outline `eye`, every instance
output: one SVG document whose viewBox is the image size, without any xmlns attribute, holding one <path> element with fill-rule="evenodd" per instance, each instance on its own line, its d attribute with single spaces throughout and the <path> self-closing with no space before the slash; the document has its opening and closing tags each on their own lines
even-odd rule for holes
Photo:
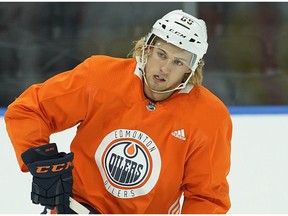
<svg viewBox="0 0 288 216">
<path fill-rule="evenodd" d="M 183 66 L 184 64 L 182 61 L 178 60 L 174 60 L 174 64 L 178 66 Z"/>
<path fill-rule="evenodd" d="M 166 54 L 162 51 L 157 51 L 157 53 L 158 57 L 162 59 L 166 59 Z"/>
</svg>

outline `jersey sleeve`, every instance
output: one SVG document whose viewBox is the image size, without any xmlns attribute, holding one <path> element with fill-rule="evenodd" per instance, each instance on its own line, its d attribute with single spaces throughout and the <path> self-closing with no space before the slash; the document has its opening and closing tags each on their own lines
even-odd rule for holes
<svg viewBox="0 0 288 216">
<path fill-rule="evenodd" d="M 90 59 L 88 59 L 70 71 L 63 72 L 49 79 L 43 83 L 32 85 L 21 94 L 14 102 L 9 105 L 4 117 L 5 119 L 7 131 L 14 148 L 18 162 L 22 171 L 27 172 L 27 168 L 23 163 L 21 157 L 22 152 L 31 147 L 38 146 L 42 144 L 49 143 L 49 138 L 51 134 L 67 129 L 82 121 L 85 116 L 86 110 L 88 105 L 88 101 L 85 86 L 87 81 L 90 68 Z"/>
<path fill-rule="evenodd" d="M 195 149 L 188 158 L 185 169 L 185 176 L 184 176 L 182 188 L 184 192 L 184 199 L 182 209 L 182 214 L 203 214 L 213 214 L 218 213 L 225 214 L 230 208 L 229 187 L 226 178 L 230 169 L 230 157 L 232 130 L 232 125 L 231 118 L 229 117 L 221 122 L 215 133 Z"/>
</svg>

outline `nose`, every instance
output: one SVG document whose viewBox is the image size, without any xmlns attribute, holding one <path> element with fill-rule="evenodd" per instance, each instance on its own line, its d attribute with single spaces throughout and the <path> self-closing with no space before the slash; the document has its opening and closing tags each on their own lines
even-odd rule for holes
<svg viewBox="0 0 288 216">
<path fill-rule="evenodd" d="M 161 61 L 160 64 L 160 69 L 161 73 L 166 74 L 170 73 L 172 69 L 172 64 L 171 60 L 167 59 L 165 61 Z"/>
</svg>

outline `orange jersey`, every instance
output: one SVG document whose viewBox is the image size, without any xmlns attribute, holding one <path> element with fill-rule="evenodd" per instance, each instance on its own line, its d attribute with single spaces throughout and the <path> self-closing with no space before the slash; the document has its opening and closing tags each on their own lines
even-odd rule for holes
<svg viewBox="0 0 288 216">
<path fill-rule="evenodd" d="M 71 144 L 71 149 L 74 153 L 73 186 L 74 199 L 89 204 L 102 213 L 154 213 L 226 213 L 230 207 L 228 184 L 226 180 L 230 167 L 230 145 L 232 133 L 232 126 L 230 114 L 224 104 L 215 96 L 203 86 L 188 86 L 182 90 L 178 90 L 165 101 L 152 103 L 146 98 L 143 92 L 143 82 L 137 62 L 133 59 L 121 59 L 104 56 L 92 56 L 70 71 L 61 73 L 40 84 L 32 85 L 9 106 L 5 116 L 8 133 L 15 149 L 18 161 L 23 172 L 28 171 L 20 156 L 26 149 L 48 143 L 51 134 L 77 125 L 77 132 Z M 184 193 L 184 198 L 182 209 L 180 209 L 179 198 Z"/>
</svg>

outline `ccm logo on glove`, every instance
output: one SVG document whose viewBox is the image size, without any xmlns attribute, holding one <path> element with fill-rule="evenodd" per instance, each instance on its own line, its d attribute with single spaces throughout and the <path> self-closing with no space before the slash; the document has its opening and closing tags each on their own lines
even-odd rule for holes
<svg viewBox="0 0 288 216">
<path fill-rule="evenodd" d="M 51 171 L 52 172 L 58 172 L 69 169 L 71 167 L 73 167 L 73 163 L 69 161 L 67 163 L 57 164 L 46 166 L 37 166 L 36 171 L 36 173 L 42 174 L 40 173 L 46 173 Z"/>
</svg>

